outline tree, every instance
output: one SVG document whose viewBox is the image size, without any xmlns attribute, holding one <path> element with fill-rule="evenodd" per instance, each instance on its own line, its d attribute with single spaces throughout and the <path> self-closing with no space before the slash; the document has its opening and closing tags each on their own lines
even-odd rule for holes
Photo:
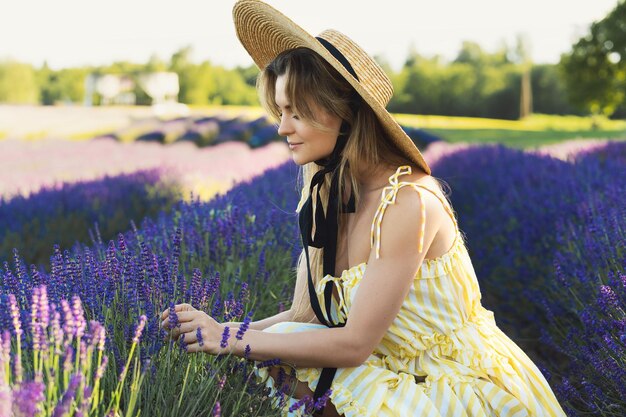
<svg viewBox="0 0 626 417">
<path fill-rule="evenodd" d="M 517 34 L 516 54 L 519 59 L 519 64 L 522 70 L 520 92 L 520 105 L 519 118 L 522 119 L 532 114 L 533 110 L 533 104 L 531 80 L 532 59 L 531 58 L 530 41 L 527 36 L 521 34 Z"/>
<path fill-rule="evenodd" d="M 626 95 L 626 30 L 623 25 L 626 20 L 626 4 L 625 0 L 620 0 L 617 6 L 603 19 L 592 24 L 588 34 L 577 41 L 569 53 L 562 55 L 560 63 L 561 71 L 566 83 L 570 101 L 578 107 L 594 114 L 612 115 L 623 101 Z"/>
<path fill-rule="evenodd" d="M 0 61 L 0 102 L 16 103 L 23 104 L 36 104 L 39 100 L 39 90 L 37 84 L 36 76 L 34 68 L 31 65 L 11 60 Z"/>
</svg>

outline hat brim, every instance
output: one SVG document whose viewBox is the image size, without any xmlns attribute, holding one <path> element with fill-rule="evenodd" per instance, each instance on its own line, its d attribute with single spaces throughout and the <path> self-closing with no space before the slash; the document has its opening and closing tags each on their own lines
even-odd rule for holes
<svg viewBox="0 0 626 417">
<path fill-rule="evenodd" d="M 282 52 L 300 47 L 306 47 L 316 52 L 336 69 L 354 88 L 375 113 L 389 137 L 399 149 L 430 176 L 431 170 L 413 141 L 380 102 L 373 97 L 319 41 L 279 11 L 259 0 L 238 0 L 233 9 L 233 17 L 238 38 L 257 66 L 262 70 Z"/>
</svg>

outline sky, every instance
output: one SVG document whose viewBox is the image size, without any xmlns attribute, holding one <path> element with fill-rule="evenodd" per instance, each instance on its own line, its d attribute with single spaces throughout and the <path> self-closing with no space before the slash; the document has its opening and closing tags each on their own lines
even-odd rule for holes
<svg viewBox="0 0 626 417">
<path fill-rule="evenodd" d="M 617 4 L 617 0 L 392 0 L 377 1 L 356 0 L 266 0 L 314 36 L 328 28 L 337 29 L 350 37 L 372 55 L 382 56 L 396 71 L 401 67 L 411 47 L 423 56 L 439 55 L 448 60 L 454 59 L 464 40 L 477 42 L 486 52 L 494 52 L 505 43 L 514 47 L 516 38 L 520 34 L 528 39 L 532 60 L 536 63 L 556 63 L 578 38 L 585 35 L 590 24 L 606 16 Z M 252 61 L 237 39 L 232 20 L 233 0 L 110 0 L 103 2 L 88 0 L 21 0 L 0 5 L 0 58 L 10 58 L 40 66 L 45 60 L 52 69 L 88 65 L 105 65 L 121 60 L 145 64 L 154 53 L 166 62 L 174 52 L 188 45 L 192 46 L 192 62 L 209 61 L 213 64 L 228 67 L 252 65 Z"/>
</svg>

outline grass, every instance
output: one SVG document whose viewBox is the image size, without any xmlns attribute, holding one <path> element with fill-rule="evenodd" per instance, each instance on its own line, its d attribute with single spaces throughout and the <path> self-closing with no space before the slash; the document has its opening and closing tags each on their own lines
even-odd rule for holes
<svg viewBox="0 0 626 417">
<path fill-rule="evenodd" d="M 572 139 L 622 139 L 626 140 L 626 130 L 582 130 L 574 131 L 552 130 L 539 131 L 527 130 L 491 129 L 432 129 L 430 128 L 425 130 L 440 137 L 444 140 L 451 143 L 459 142 L 480 143 L 498 143 L 510 147 L 520 149 L 528 149 Z"/>
<path fill-rule="evenodd" d="M 421 128 L 451 143 L 459 142 L 480 143 L 499 143 L 513 148 L 526 149 L 573 139 L 626 139 L 626 120 L 610 120 L 606 118 L 594 117 L 564 116 L 544 115 L 536 114 L 522 120 L 507 120 L 461 117 L 431 116 L 396 114 L 396 119 L 403 125 Z"/>
</svg>

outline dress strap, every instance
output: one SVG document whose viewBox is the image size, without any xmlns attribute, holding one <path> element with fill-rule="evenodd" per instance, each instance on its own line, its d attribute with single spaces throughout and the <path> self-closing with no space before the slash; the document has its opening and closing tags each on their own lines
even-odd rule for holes
<svg viewBox="0 0 626 417">
<path fill-rule="evenodd" d="M 425 228 L 425 207 L 421 190 L 423 189 L 435 195 L 440 201 L 451 218 L 458 234 L 458 227 L 456 219 L 452 210 L 447 201 L 443 199 L 436 193 L 427 187 L 413 182 L 398 181 L 400 176 L 411 174 L 412 171 L 410 166 L 406 165 L 398 168 L 394 174 L 389 177 L 389 181 L 390 185 L 384 188 L 382 192 L 381 201 L 374 216 L 371 228 L 371 247 L 376 247 L 376 258 L 380 258 L 381 229 L 381 225 L 385 210 L 390 205 L 395 203 L 396 197 L 399 190 L 405 186 L 410 186 L 417 192 L 420 200 L 421 214 L 421 221 L 419 227 L 419 237 L 418 252 L 423 251 L 424 236 Z"/>
</svg>

